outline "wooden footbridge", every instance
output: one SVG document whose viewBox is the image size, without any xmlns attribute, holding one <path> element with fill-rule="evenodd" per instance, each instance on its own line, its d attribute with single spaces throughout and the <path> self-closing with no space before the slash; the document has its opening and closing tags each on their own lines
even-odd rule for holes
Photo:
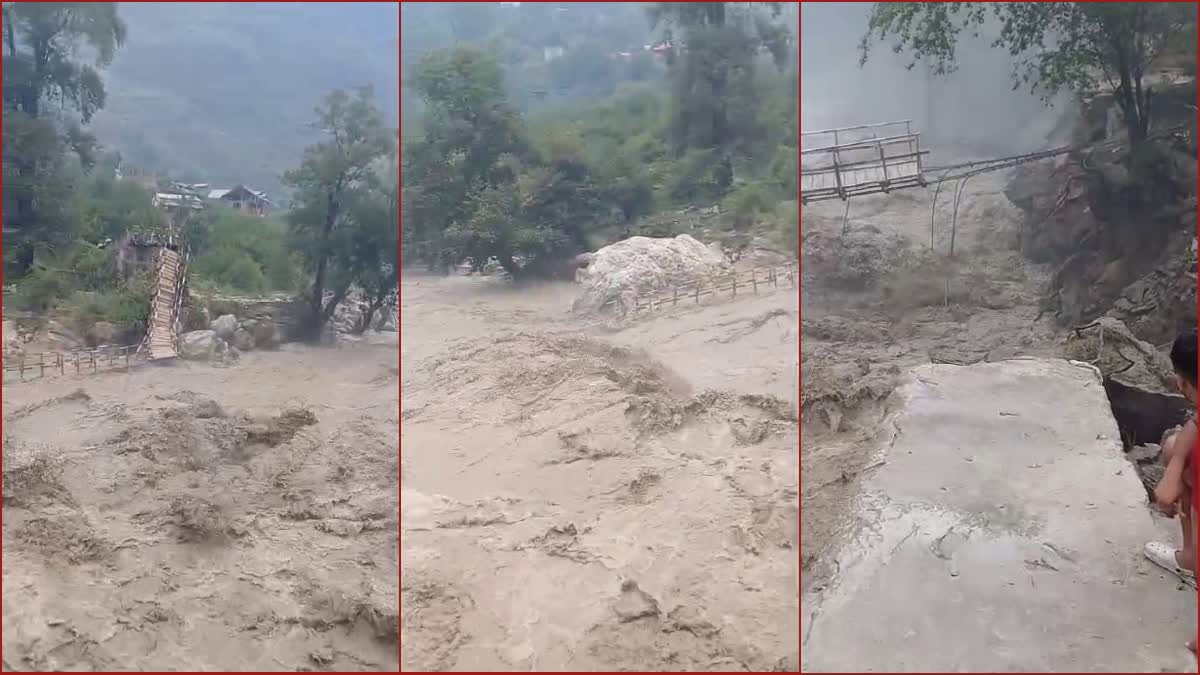
<svg viewBox="0 0 1200 675">
<path fill-rule="evenodd" d="M 1122 146 L 1127 142 L 1119 137 L 1094 143 L 1059 147 L 1009 156 L 941 165 L 931 165 L 927 160 L 930 150 L 921 146 L 921 134 L 913 130 L 911 119 L 801 133 L 800 191 L 802 204 L 835 199 L 847 201 L 853 197 L 890 192 L 897 189 L 937 186 L 944 182 L 958 181 L 960 188 L 970 177 L 1075 152 L 1091 151 Z M 1177 125 L 1154 131 L 1147 138 L 1169 137 L 1183 131 L 1188 125 Z"/>
<path fill-rule="evenodd" d="M 934 223 L 938 198 L 943 183 L 953 182 L 953 206 L 949 255 L 953 258 L 958 208 L 969 178 L 982 174 L 1002 170 L 1075 152 L 1088 152 L 1119 147 L 1126 143 L 1125 139 L 1115 138 L 1083 145 L 1065 146 L 1004 157 L 970 161 L 940 166 L 930 166 L 926 160 L 929 150 L 921 147 L 920 134 L 913 131 L 911 119 L 801 133 L 800 187 L 802 204 L 839 198 L 847 204 L 843 221 L 843 237 L 847 231 L 851 198 L 909 188 L 935 186 L 930 215 L 930 248 L 934 246 Z M 1188 125 L 1177 125 L 1152 132 L 1147 138 L 1169 137 L 1183 131 Z"/>
<path fill-rule="evenodd" d="M 173 246 L 165 246 L 159 250 L 157 270 L 157 281 L 154 294 L 152 298 L 146 336 L 139 351 L 144 353 L 151 360 L 175 358 L 178 352 L 179 317 L 186 275 L 187 253 L 182 254 Z"/>
<path fill-rule="evenodd" d="M 179 323 L 181 306 L 184 294 L 189 253 L 186 247 L 181 251 L 173 238 L 163 242 L 156 257 L 156 284 L 150 302 L 150 310 L 145 334 L 139 345 L 105 347 L 64 352 L 45 352 L 4 359 L 3 370 L 6 377 L 14 373 L 19 380 L 25 380 L 27 375 L 39 378 L 52 374 L 65 375 L 73 373 L 79 375 L 129 368 L 141 362 L 173 359 L 178 356 Z"/>
</svg>

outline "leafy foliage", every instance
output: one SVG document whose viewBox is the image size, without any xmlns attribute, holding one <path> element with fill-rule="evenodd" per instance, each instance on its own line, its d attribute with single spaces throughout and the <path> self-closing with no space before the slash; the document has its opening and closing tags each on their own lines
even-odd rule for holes
<svg viewBox="0 0 1200 675">
<path fill-rule="evenodd" d="M 398 244 L 398 201 L 395 130 L 388 127 L 369 87 L 352 94 L 334 90 L 318 110 L 318 127 L 324 138 L 307 150 L 301 163 L 286 179 L 299 191 L 298 207 L 283 221 L 259 218 L 214 205 L 202 211 L 169 216 L 152 202 L 150 193 L 135 183 L 113 177 L 122 160 L 119 152 L 101 150 L 93 138 L 79 128 L 108 100 L 96 69 L 110 62 L 127 35 L 114 3 L 4 3 L 3 45 L 6 76 L 4 80 L 5 220 L 6 232 L 5 271 L 9 281 L 18 280 L 14 304 L 31 312 L 63 311 L 83 332 L 99 321 L 111 322 L 124 331 L 144 331 L 152 284 L 147 272 L 130 274 L 120 243 L 132 234 L 164 234 L 179 226 L 191 249 L 193 282 L 233 292 L 248 293 L 305 288 L 313 298 L 315 335 L 353 283 L 365 288 L 374 313 L 396 295 L 396 270 L 392 260 Z M 96 55 L 95 66 L 80 60 L 83 53 Z"/>
<path fill-rule="evenodd" d="M 667 39 L 674 39 L 674 29 L 683 33 L 675 46 L 679 53 L 672 61 L 672 110 L 669 130 L 672 147 L 678 157 L 691 150 L 709 151 L 712 160 L 720 166 L 708 174 L 719 190 L 724 191 L 733 184 L 735 157 L 745 158 L 758 154 L 766 143 L 767 133 L 758 115 L 756 71 L 760 52 L 770 52 L 777 67 L 786 67 L 792 47 L 788 28 L 769 19 L 781 13 L 782 3 L 685 3 L 654 3 L 648 10 L 653 24 L 665 25 Z"/>
<path fill-rule="evenodd" d="M 1025 85 L 1050 95 L 1065 88 L 1080 93 L 1092 92 L 1105 85 L 1116 95 L 1132 143 L 1143 141 L 1150 129 L 1152 89 L 1145 80 L 1148 70 L 1169 46 L 1196 45 L 1197 9 L 1194 4 L 1159 2 L 1089 3 L 1085 2 L 941 3 L 876 3 L 860 46 L 863 63 L 868 58 L 872 41 L 892 38 L 894 53 L 910 52 L 914 60 L 926 60 L 938 75 L 953 71 L 958 35 L 965 29 L 977 35 L 993 23 L 999 28 L 993 46 L 1005 49 L 1015 58 L 1014 87 Z"/>
<path fill-rule="evenodd" d="M 293 291 L 299 281 L 299 270 L 289 243 L 286 223 L 277 220 L 260 218 L 221 207 L 215 207 L 189 223 L 185 230 L 185 237 L 191 247 L 194 260 L 191 270 L 200 279 L 220 288 L 243 293 L 255 294 L 267 291 Z"/>
<path fill-rule="evenodd" d="M 628 157 L 609 153 L 608 158 L 573 129 L 549 125 L 531 136 L 509 102 L 498 63 L 481 51 L 464 48 L 431 53 L 414 70 L 415 89 L 425 102 L 424 135 L 405 144 L 403 155 L 408 253 L 435 267 L 466 260 L 480 269 L 493 257 L 513 276 L 551 273 L 556 261 L 589 248 L 588 231 L 597 224 L 631 220 L 649 208 L 654 197 L 646 177 Z M 622 141 L 598 128 L 589 140 L 611 148 Z"/>
<path fill-rule="evenodd" d="M 125 23 L 117 16 L 117 2 L 41 2 L 37 3 L 5 2 L 3 8 L 4 69 L 6 73 L 3 92 L 7 103 L 33 118 L 41 117 L 43 102 L 56 101 L 63 105 L 70 103 L 85 123 L 105 104 L 106 93 L 97 67 L 78 60 L 81 43 L 86 44 L 95 53 L 95 66 L 108 66 L 126 37 Z"/>
<path fill-rule="evenodd" d="M 312 276 L 309 301 L 309 336 L 319 337 L 332 314 L 358 278 L 355 240 L 365 228 L 375 226 L 356 217 L 351 204 L 380 183 L 374 179 L 380 165 L 395 153 L 396 131 L 387 127 L 382 113 L 373 103 L 373 91 L 368 87 L 359 89 L 353 96 L 342 90 L 333 91 L 316 110 L 317 124 L 325 139 L 307 148 L 300 166 L 284 175 L 285 181 L 297 191 L 297 206 L 287 216 L 293 244 L 306 269 Z"/>
<path fill-rule="evenodd" d="M 676 66 L 677 88 L 666 95 L 655 85 L 627 84 L 599 103 L 544 106 L 531 116 L 521 116 L 509 98 L 504 74 L 493 55 L 472 47 L 435 51 L 419 62 L 407 80 L 424 105 L 418 133 L 407 136 L 402 150 L 404 184 L 402 244 L 405 258 L 443 269 L 463 259 L 479 270 L 493 258 L 514 277 L 557 274 L 562 260 L 618 237 L 649 230 L 635 223 L 641 217 L 668 206 L 718 201 L 743 182 L 754 182 L 768 212 L 779 199 L 795 195 L 798 123 L 796 71 L 757 70 L 762 52 L 779 52 L 778 63 L 787 64 L 793 49 L 787 30 L 759 9 L 736 2 L 717 28 L 697 23 L 712 10 L 686 3 L 654 10 L 657 20 L 684 27 L 690 37 Z M 693 91 L 716 77 L 729 85 L 700 96 Z M 710 37 L 724 42 L 716 46 L 706 42 Z M 573 59 L 575 48 L 559 60 Z"/>
<path fill-rule="evenodd" d="M 71 239 L 75 223 L 70 217 L 68 205 L 78 177 L 67 160 L 67 153 L 73 153 L 80 168 L 87 169 L 94 163 L 95 139 L 80 129 L 72 113 L 85 124 L 105 102 L 106 93 L 97 68 L 108 64 L 125 38 L 125 26 L 116 13 L 116 3 L 26 3 L 6 2 L 2 4 L 3 100 L 3 139 L 5 154 L 4 226 L 12 232 L 5 258 L 7 272 L 18 276 L 31 270 L 37 250 L 53 250 Z M 80 48 L 86 44 L 95 55 L 95 66 L 80 60 Z M 57 115 L 44 108 L 57 102 Z"/>
</svg>

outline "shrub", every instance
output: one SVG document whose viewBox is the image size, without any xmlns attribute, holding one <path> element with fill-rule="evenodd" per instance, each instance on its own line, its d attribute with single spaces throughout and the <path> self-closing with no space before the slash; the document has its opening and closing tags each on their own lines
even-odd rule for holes
<svg viewBox="0 0 1200 675">
<path fill-rule="evenodd" d="M 16 289 L 13 296 L 13 304 L 19 309 L 32 312 L 45 312 L 52 308 L 70 292 L 70 287 L 64 275 L 42 269 L 35 269 L 20 280 L 16 285 Z"/>
<path fill-rule="evenodd" d="M 74 328 L 82 334 L 86 334 L 98 321 L 113 323 L 118 329 L 128 332 L 140 332 L 145 330 L 149 318 L 151 295 L 153 284 L 151 277 L 146 273 L 131 278 L 110 289 L 99 291 L 75 291 L 67 304 L 67 310 Z"/>
</svg>

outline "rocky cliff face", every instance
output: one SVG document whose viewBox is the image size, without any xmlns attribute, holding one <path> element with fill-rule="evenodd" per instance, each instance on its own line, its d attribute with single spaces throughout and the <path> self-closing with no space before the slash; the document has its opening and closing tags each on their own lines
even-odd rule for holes
<svg viewBox="0 0 1200 675">
<path fill-rule="evenodd" d="M 1158 94 L 1156 137 L 1133 152 L 1127 146 L 1084 149 L 1051 163 L 1033 164 L 1019 172 L 1008 188 L 1008 197 L 1028 214 L 1021 235 L 1021 249 L 1028 258 L 1053 265 L 1055 271 L 1046 290 L 1043 311 L 1053 312 L 1061 326 L 1075 326 L 1106 315 L 1123 320 L 1137 337 L 1154 344 L 1168 343 L 1181 328 L 1196 325 L 1197 139 L 1194 107 L 1196 87 L 1194 80 Z M 1081 146 L 1111 140 L 1121 126 L 1111 124 L 1112 99 L 1100 96 L 1085 105 L 1073 141 Z"/>
</svg>

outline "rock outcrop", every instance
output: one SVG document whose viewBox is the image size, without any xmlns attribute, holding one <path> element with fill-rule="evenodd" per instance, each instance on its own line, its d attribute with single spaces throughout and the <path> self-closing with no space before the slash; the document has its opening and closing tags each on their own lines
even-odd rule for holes
<svg viewBox="0 0 1200 675">
<path fill-rule="evenodd" d="M 185 333 L 179 339 L 179 357 L 189 360 L 210 361 L 226 361 L 236 359 L 238 355 L 237 350 L 219 337 L 214 330 L 198 330 Z"/>
<path fill-rule="evenodd" d="M 655 238 L 636 236 L 605 247 L 595 252 L 586 268 L 581 270 L 576 279 L 583 285 L 582 291 L 573 304 L 572 311 L 583 314 L 596 313 L 614 305 L 618 308 L 631 305 L 637 294 L 667 289 L 673 286 L 709 280 L 732 271 L 731 266 L 721 253 L 706 246 L 689 235 L 684 234 L 671 238 Z"/>
</svg>

